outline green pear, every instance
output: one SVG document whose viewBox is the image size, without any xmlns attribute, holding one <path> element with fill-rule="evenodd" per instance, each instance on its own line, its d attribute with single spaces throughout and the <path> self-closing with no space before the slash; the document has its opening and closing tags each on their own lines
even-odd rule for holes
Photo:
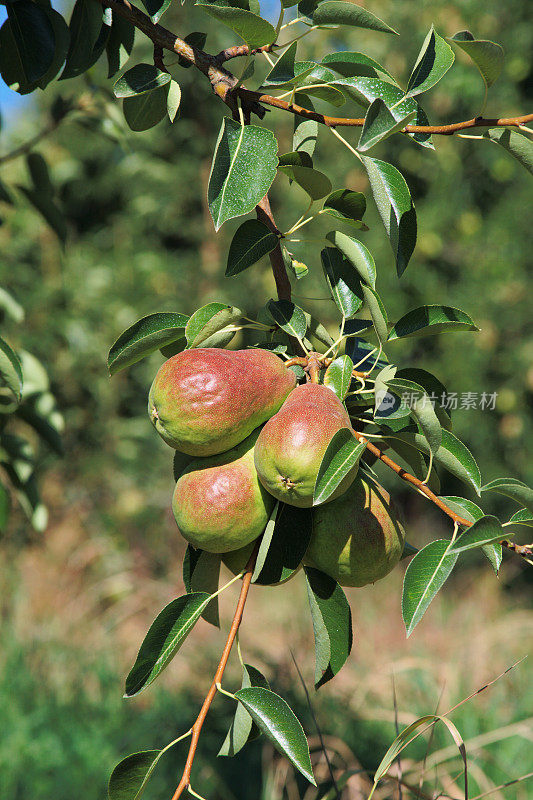
<svg viewBox="0 0 533 800">
<path fill-rule="evenodd" d="M 151 421 L 164 440 L 173 448 L 193 456 L 207 456 L 225 452 L 241 442 L 278 410 L 295 385 L 295 376 L 274 353 L 260 349 L 233 351 L 217 348 L 199 348 L 184 351 L 167 360 L 158 371 L 150 389 L 148 410 Z"/>
<path fill-rule="evenodd" d="M 172 506 L 177 525 L 184 538 L 195 547 L 213 553 L 223 553 L 238 549 L 253 541 L 263 532 L 275 504 L 274 500 L 259 483 L 254 465 L 253 450 L 260 431 L 255 432 L 230 451 L 207 458 L 196 459 L 187 466 L 177 481 L 173 495 Z"/>
<path fill-rule="evenodd" d="M 313 503 L 313 493 L 322 459 L 333 435 L 343 428 L 351 429 L 350 419 L 342 403 L 330 388 L 321 385 L 309 383 L 298 387 L 290 394 L 278 413 L 273 416 L 262 429 L 255 448 L 255 465 L 260 481 L 270 494 L 283 502 L 299 507 L 311 507 Z M 357 475 L 357 465 L 345 476 L 327 503 L 345 492 Z"/>
<path fill-rule="evenodd" d="M 405 532 L 389 495 L 381 486 L 362 477 L 357 477 L 347 492 L 330 504 L 317 507 L 313 512 L 313 534 L 303 563 L 318 569 L 332 577 L 342 586 L 360 587 L 376 581 L 384 577 L 394 568 L 401 558 L 404 544 Z"/>
<path fill-rule="evenodd" d="M 251 543 L 237 550 L 225 553 L 222 556 L 222 561 L 229 570 L 235 575 L 237 575 L 243 571 L 246 567 L 253 550 L 255 542 L 251 542 Z M 292 579 L 301 570 L 301 565 L 285 579 L 268 585 L 277 586 L 285 583 Z"/>
</svg>

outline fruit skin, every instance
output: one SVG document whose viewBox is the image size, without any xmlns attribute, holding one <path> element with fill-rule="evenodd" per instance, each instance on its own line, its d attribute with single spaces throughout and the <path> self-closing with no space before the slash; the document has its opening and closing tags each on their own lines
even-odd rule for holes
<svg viewBox="0 0 533 800">
<path fill-rule="evenodd" d="M 195 547 L 214 553 L 222 553 L 238 549 L 254 540 L 263 532 L 275 504 L 274 500 L 263 488 L 258 481 L 254 465 L 253 450 L 259 431 L 255 432 L 230 451 L 207 458 L 196 459 L 188 465 L 177 481 L 172 502 L 172 506 L 177 525 L 184 538 Z"/>
<path fill-rule="evenodd" d="M 172 447 L 192 456 L 210 456 L 227 451 L 247 437 L 256 428 L 276 413 L 295 385 L 295 376 L 274 353 L 260 349 L 233 351 L 216 348 L 199 348 L 184 351 L 167 360 L 161 367 L 156 375 L 149 393 L 148 411 L 151 421 L 164 440 Z"/>
<path fill-rule="evenodd" d="M 358 476 L 348 491 L 329 505 L 317 507 L 313 513 L 313 534 L 303 563 L 327 573 L 342 586 L 361 587 L 385 577 L 398 563 L 402 555 L 405 537 L 405 532 L 389 495 L 380 485 Z"/>
<path fill-rule="evenodd" d="M 298 387 L 291 393 L 279 411 L 266 423 L 258 439 L 255 450 L 255 464 L 259 479 L 268 492 L 281 501 L 299 507 L 311 507 L 313 503 L 313 491 L 322 459 L 332 436 L 342 428 L 351 428 L 349 417 L 342 403 L 332 390 L 325 386 L 309 383 Z M 357 465 L 347 475 L 327 502 L 344 493 L 357 475 Z"/>
</svg>

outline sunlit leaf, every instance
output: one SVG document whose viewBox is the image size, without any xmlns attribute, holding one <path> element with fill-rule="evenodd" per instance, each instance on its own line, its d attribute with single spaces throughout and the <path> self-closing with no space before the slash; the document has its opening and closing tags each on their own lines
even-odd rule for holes
<svg viewBox="0 0 533 800">
<path fill-rule="evenodd" d="M 417 553 L 409 564 L 404 579 L 402 602 L 402 613 L 408 637 L 421 619 L 431 602 L 450 574 L 457 561 L 458 555 L 450 553 L 451 543 L 447 540 L 436 540 L 427 545 Z"/>
</svg>

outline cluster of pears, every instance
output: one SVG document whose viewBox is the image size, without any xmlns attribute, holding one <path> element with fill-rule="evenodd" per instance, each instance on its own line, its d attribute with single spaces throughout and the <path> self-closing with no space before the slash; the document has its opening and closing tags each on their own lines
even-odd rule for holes
<svg viewBox="0 0 533 800">
<path fill-rule="evenodd" d="M 278 500 L 304 509 L 313 506 L 313 492 L 321 462 L 332 436 L 342 428 L 352 429 L 344 404 L 327 386 L 310 383 L 297 386 L 295 376 L 274 353 L 263 349 L 231 351 L 214 348 L 185 350 L 169 359 L 160 367 L 149 393 L 149 417 L 162 438 L 176 450 L 174 465 L 176 481 L 172 505 L 179 531 L 193 547 L 221 555 L 223 562 L 236 573 L 243 569 Z M 345 586 L 363 586 L 387 575 L 400 559 L 403 550 L 404 532 L 386 490 L 359 472 L 357 466 L 349 472 L 326 503 L 313 509 L 313 533 L 304 563 L 321 570 Z"/>
</svg>

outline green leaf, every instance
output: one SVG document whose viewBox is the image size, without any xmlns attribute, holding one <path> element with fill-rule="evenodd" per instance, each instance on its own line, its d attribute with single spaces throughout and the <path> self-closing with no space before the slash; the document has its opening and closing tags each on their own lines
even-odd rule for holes
<svg viewBox="0 0 533 800">
<path fill-rule="evenodd" d="M 466 330 L 479 330 L 472 320 L 469 315 L 459 309 L 447 306 L 437 305 L 425 305 L 410 311 L 394 325 L 388 337 L 388 341 L 414 336 L 432 335 L 443 332 Z"/>
<path fill-rule="evenodd" d="M 436 33 L 432 25 L 425 39 L 409 79 L 406 96 L 411 97 L 426 91 L 438 83 L 454 62 L 455 57 L 452 49 L 442 37 Z"/>
<path fill-rule="evenodd" d="M 336 675 L 345 663 L 351 651 L 353 641 L 351 611 L 344 592 L 334 579 L 314 568 L 305 567 L 308 597 L 312 618 L 315 642 L 315 689 L 319 688 Z"/>
<path fill-rule="evenodd" d="M 341 51 L 334 53 L 329 53 L 323 57 L 321 63 L 327 66 L 345 77 L 354 77 L 358 76 L 367 77 L 375 77 L 379 71 L 394 80 L 393 76 L 379 63 L 365 54 L 358 52 Z"/>
<path fill-rule="evenodd" d="M 387 385 L 390 389 L 401 397 L 405 393 L 409 393 L 410 397 L 409 410 L 412 415 L 418 423 L 428 443 L 430 451 L 434 456 L 436 456 L 442 443 L 442 429 L 438 418 L 431 402 L 423 387 L 413 381 L 396 376 L 386 381 Z"/>
<path fill-rule="evenodd" d="M 160 122 L 166 117 L 168 100 L 169 85 L 168 83 L 150 91 L 137 95 L 125 97 L 123 101 L 123 113 L 126 121 L 130 129 L 137 132 L 145 131 L 153 127 Z"/>
<path fill-rule="evenodd" d="M 465 498 L 454 496 L 442 496 L 441 498 L 451 510 L 465 519 L 473 523 L 485 516 L 481 508 L 471 501 Z M 482 545 L 482 551 L 491 564 L 496 575 L 498 575 L 503 558 L 502 547 L 499 543 Z"/>
<path fill-rule="evenodd" d="M 124 697 L 129 698 L 138 694 L 153 682 L 170 662 L 179 649 L 210 601 L 211 596 L 203 592 L 195 592 L 181 597 L 173 601 L 164 608 L 153 622 L 141 646 L 134 664 L 126 679 L 125 692 Z"/>
<path fill-rule="evenodd" d="M 225 275 L 227 277 L 236 275 L 251 266 L 273 250 L 279 242 L 278 237 L 259 220 L 247 220 L 238 228 L 233 237 L 229 250 Z"/>
<path fill-rule="evenodd" d="M 167 101 L 167 113 L 171 124 L 176 118 L 181 100 L 181 89 L 179 85 L 175 80 L 171 80 L 168 88 Z"/>
<path fill-rule="evenodd" d="M 325 199 L 323 209 L 331 215 L 344 220 L 357 222 L 361 220 L 366 210 L 366 197 L 360 192 L 356 192 L 346 189 L 340 189 L 333 192 Z"/>
<path fill-rule="evenodd" d="M 314 152 L 318 135 L 318 122 L 300 117 L 295 115 L 294 122 L 294 129 L 292 143 L 293 151 L 304 152 L 312 156 Z M 313 105 L 311 100 L 305 96 L 302 97 L 297 94 L 295 97 L 297 103 L 302 104 L 313 111 Z"/>
<path fill-rule="evenodd" d="M 277 325 L 285 332 L 291 336 L 301 340 L 304 338 L 307 330 L 307 321 L 304 313 L 302 309 L 291 302 L 286 300 L 277 300 L 270 299 L 267 304 L 267 308 Z"/>
<path fill-rule="evenodd" d="M 299 568 L 309 544 L 312 532 L 312 510 L 308 508 L 298 508 L 280 502 L 276 514 L 272 515 L 273 524 L 269 527 L 271 531 L 265 532 L 263 539 L 268 539 L 266 553 L 259 553 L 256 567 L 254 571 L 253 582 L 262 585 L 271 585 L 285 581 Z"/>
<path fill-rule="evenodd" d="M 386 342 L 388 333 L 388 318 L 385 308 L 381 299 L 375 290 L 370 285 L 362 284 L 362 290 L 366 306 L 371 316 L 376 334 L 380 343 Z"/>
<path fill-rule="evenodd" d="M 13 296 L 11 293 L 0 287 L 0 309 L 13 319 L 15 322 L 19 323 L 23 321 L 25 317 L 24 309 Z"/>
<path fill-rule="evenodd" d="M 358 240 L 339 231 L 332 231 L 327 234 L 326 238 L 340 251 L 347 260 L 357 271 L 361 280 L 373 288 L 375 287 L 376 277 L 376 268 L 374 260 L 369 250 Z"/>
<path fill-rule="evenodd" d="M 142 63 L 136 65 L 123 74 L 115 83 L 113 87 L 114 96 L 120 99 L 123 98 L 136 96 L 150 92 L 169 83 L 172 80 L 170 74 L 160 70 L 152 64 Z"/>
<path fill-rule="evenodd" d="M 358 150 L 362 152 L 369 150 L 377 144 L 392 135 L 399 132 L 416 117 L 416 110 L 414 109 L 405 116 L 397 120 L 389 110 L 381 98 L 378 98 L 372 102 L 367 111 L 364 123 L 357 147 Z"/>
<path fill-rule="evenodd" d="M 278 751 L 287 757 L 290 761 L 307 779 L 311 783 L 316 786 L 311 763 L 307 741 L 302 726 L 286 702 L 279 696 L 267 689 L 258 687 L 252 687 L 238 690 L 235 696 L 248 712 L 257 725 Z"/>
<path fill-rule="evenodd" d="M 26 161 L 30 175 L 36 191 L 40 191 L 44 194 L 54 194 L 54 189 L 51 182 L 48 167 L 44 158 L 40 153 L 32 152 L 26 157 Z"/>
<path fill-rule="evenodd" d="M 350 472 L 355 471 L 366 446 L 366 442 L 359 442 L 349 428 L 342 428 L 334 434 L 323 456 L 318 473 L 314 489 L 313 506 L 320 505 L 328 500 L 342 481 Z"/>
<path fill-rule="evenodd" d="M 16 497 L 24 512 L 28 518 L 33 528 L 38 532 L 43 532 L 46 528 L 48 521 L 48 512 L 41 500 L 35 475 L 31 474 L 27 480 L 21 480 L 18 476 L 17 472 L 11 463 L 4 463 L 4 468 L 15 491 Z"/>
<path fill-rule="evenodd" d="M 314 12 L 312 16 L 313 24 L 318 26 L 325 25 L 345 25 L 373 30 L 375 31 L 398 35 L 397 32 L 380 19 L 370 12 L 363 8 L 351 2 L 343 2 L 343 0 L 326 0 L 326 2 L 322 2 Z"/>
<path fill-rule="evenodd" d="M 15 402 L 20 400 L 23 384 L 23 376 L 20 359 L 8 344 L 0 337 L 0 383 L 10 391 Z"/>
<path fill-rule="evenodd" d="M 63 455 L 64 451 L 61 436 L 64 430 L 64 420 L 58 409 L 54 396 L 49 392 L 42 392 L 25 399 L 17 410 L 17 416 L 33 428 L 44 442 L 59 455 Z"/>
<path fill-rule="evenodd" d="M 209 207 L 217 232 L 226 220 L 243 215 L 253 210 L 267 192 L 275 177 L 277 169 L 277 142 L 273 134 L 265 128 L 250 125 L 245 127 L 227 117 L 223 120 L 216 146 L 209 179 L 208 196 Z"/>
<path fill-rule="evenodd" d="M 243 39 L 251 49 L 275 42 L 277 36 L 275 28 L 268 22 L 259 16 L 244 9 L 228 6 L 200 3 L 198 2 L 194 4 L 200 8 L 220 22 L 227 26 Z"/>
<path fill-rule="evenodd" d="M 407 567 L 404 579 L 402 599 L 402 613 L 408 637 L 421 619 L 434 597 L 446 580 L 455 566 L 458 556 L 450 553 L 451 542 L 446 540 L 436 540 L 427 545 L 417 553 Z"/>
<path fill-rule="evenodd" d="M 404 119 L 410 112 L 415 111 L 416 115 L 413 122 L 417 125 L 428 125 L 428 118 L 424 111 L 414 98 L 406 98 L 401 88 L 387 81 L 375 78 L 356 77 L 352 78 L 336 78 L 332 83 L 350 97 L 363 106 L 367 107 L 378 98 L 382 99 L 392 115 L 398 121 Z M 406 133 L 405 135 L 423 147 L 434 149 L 430 133 Z"/>
<path fill-rule="evenodd" d="M 241 319 L 242 315 L 242 311 L 232 306 L 218 302 L 214 302 L 206 305 L 197 310 L 190 318 L 187 323 L 185 329 L 185 334 L 189 348 L 195 348 L 201 346 L 214 346 L 212 345 L 206 345 L 207 340 L 212 336 L 225 328 L 232 323 L 235 323 Z"/>
<path fill-rule="evenodd" d="M 512 499 L 533 513 L 533 490 L 529 488 L 525 483 L 513 478 L 500 478 L 492 481 L 481 488 L 481 492 L 490 491 L 494 491 Z"/>
<path fill-rule="evenodd" d="M 348 355 L 343 355 L 336 358 L 328 367 L 324 375 L 323 384 L 328 387 L 343 401 L 348 393 L 352 378 L 352 374 L 354 367 L 352 360 Z"/>
<path fill-rule="evenodd" d="M 233 756 L 237 754 L 251 738 L 254 738 L 254 728 L 257 729 L 250 715 L 241 703 L 238 703 L 233 720 L 225 740 L 217 756 Z M 243 664 L 243 673 L 241 687 L 242 689 L 254 687 L 269 689 L 268 683 L 262 674 L 254 667 L 248 664 Z"/>
<path fill-rule="evenodd" d="M 142 0 L 143 4 L 147 11 L 151 19 L 154 24 L 158 23 L 165 12 L 171 5 L 171 0 Z"/>
<path fill-rule="evenodd" d="M 67 56 L 70 42 L 70 32 L 67 24 L 63 17 L 51 7 L 42 9 L 47 15 L 53 30 L 55 42 L 55 48 L 54 57 L 49 68 L 42 78 L 38 82 L 38 87 L 44 89 L 56 76 L 63 65 Z"/>
<path fill-rule="evenodd" d="M 371 187 L 376 204 L 389 238 L 396 260 L 396 265 L 398 276 L 402 275 L 406 268 L 416 245 L 417 229 L 416 214 L 409 190 L 404 178 L 398 170 L 389 163 L 363 155 L 362 160 L 368 175 Z"/>
<path fill-rule="evenodd" d="M 521 524 L 529 526 L 533 526 L 533 512 L 532 512 L 525 508 L 523 508 L 513 514 L 509 521 L 516 524 Z"/>
<path fill-rule="evenodd" d="M 487 89 L 494 84 L 503 69 L 504 61 L 504 50 L 500 45 L 488 40 L 476 40 L 469 30 L 464 30 L 457 33 L 452 37 L 449 40 L 462 49 L 472 60 L 477 66 L 485 84 Z"/>
<path fill-rule="evenodd" d="M 139 361 L 148 355 L 184 337 L 185 333 L 185 327 L 189 318 L 185 315 L 174 312 L 158 312 L 141 318 L 120 335 L 110 349 L 107 361 L 107 365 L 111 375 Z"/>
<path fill-rule="evenodd" d="M 443 429 L 442 434 L 442 443 L 434 458 L 435 463 L 440 464 L 461 480 L 474 488 L 477 494 L 480 495 L 481 479 L 479 468 L 468 448 L 449 431 Z M 424 436 L 416 433 L 394 433 L 393 437 L 414 445 L 424 452 L 429 453 L 429 447 Z"/>
<path fill-rule="evenodd" d="M 516 159 L 523 166 L 533 175 L 533 142 L 531 139 L 519 132 L 499 128 L 489 130 L 483 134 L 483 138 L 487 139 L 502 147 Z"/>
<path fill-rule="evenodd" d="M 64 243 L 67 237 L 67 227 L 65 217 L 51 195 L 22 186 L 16 187 L 25 195 L 28 200 L 41 215 L 60 240 Z"/>
<path fill-rule="evenodd" d="M 70 43 L 65 66 L 58 80 L 63 80 L 81 75 L 93 65 L 103 51 L 109 34 L 109 28 L 102 25 L 102 6 L 95 0 L 76 0 L 69 24 L 70 38 Z M 103 26 L 107 29 L 102 32 Z"/>
<path fill-rule="evenodd" d="M 108 791 L 108 800 L 138 800 L 143 792 L 146 785 L 158 762 L 165 751 L 161 750 L 151 750 L 136 753 L 128 756 L 119 763 L 114 769 L 109 780 Z"/>
<path fill-rule="evenodd" d="M 282 246 L 282 255 L 285 266 L 287 270 L 291 271 L 298 281 L 309 273 L 309 269 L 304 263 L 297 260 L 292 253 Z"/>
<path fill-rule="evenodd" d="M 113 14 L 113 16 L 111 28 L 106 46 L 106 52 L 108 63 L 108 78 L 113 77 L 118 71 L 122 69 L 128 60 L 132 52 L 135 39 L 135 28 L 131 22 L 121 17 L 117 14 Z"/>
<path fill-rule="evenodd" d="M 210 595 L 214 595 L 218 589 L 221 558 L 219 554 L 194 549 L 189 543 L 183 563 L 183 578 L 187 593 L 204 592 Z M 219 617 L 218 596 L 214 596 L 200 616 L 215 627 L 220 627 Z M 175 456 L 174 463 L 174 469 L 177 465 Z M 190 463 L 190 458 L 186 456 Z"/>
<path fill-rule="evenodd" d="M 283 173 L 293 180 L 306 192 L 313 201 L 319 200 L 330 192 L 332 187 L 330 179 L 324 173 L 309 167 L 294 165 L 282 166 L 279 167 L 279 171 Z"/>
<path fill-rule="evenodd" d="M 54 28 L 50 19 L 45 10 L 35 3 L 27 0 L 19 0 L 6 4 L 9 31 L 11 36 L 12 46 L 9 53 L 0 60 L 2 74 L 6 83 L 16 90 L 31 91 L 40 80 L 46 75 L 53 63 L 55 52 L 55 39 Z M 2 49 L 7 45 L 2 40 Z"/>
<path fill-rule="evenodd" d="M 295 72 L 295 61 L 297 46 L 297 42 L 293 42 L 282 54 L 277 60 L 263 81 L 262 87 L 277 86 L 275 87 L 280 88 L 292 83 L 297 77 L 297 72 Z M 309 62 L 308 72 L 311 72 L 314 67 L 313 62 Z"/>
<path fill-rule="evenodd" d="M 337 249 L 328 247 L 321 250 L 321 257 L 324 274 L 334 300 L 337 306 L 347 319 L 355 315 L 362 306 L 363 298 L 360 280 L 349 263 Z"/>
<path fill-rule="evenodd" d="M 450 552 L 456 554 L 479 547 L 500 542 L 505 536 L 505 532 L 500 522 L 496 517 L 488 515 L 483 517 L 475 522 L 461 536 L 457 538 Z"/>
</svg>

